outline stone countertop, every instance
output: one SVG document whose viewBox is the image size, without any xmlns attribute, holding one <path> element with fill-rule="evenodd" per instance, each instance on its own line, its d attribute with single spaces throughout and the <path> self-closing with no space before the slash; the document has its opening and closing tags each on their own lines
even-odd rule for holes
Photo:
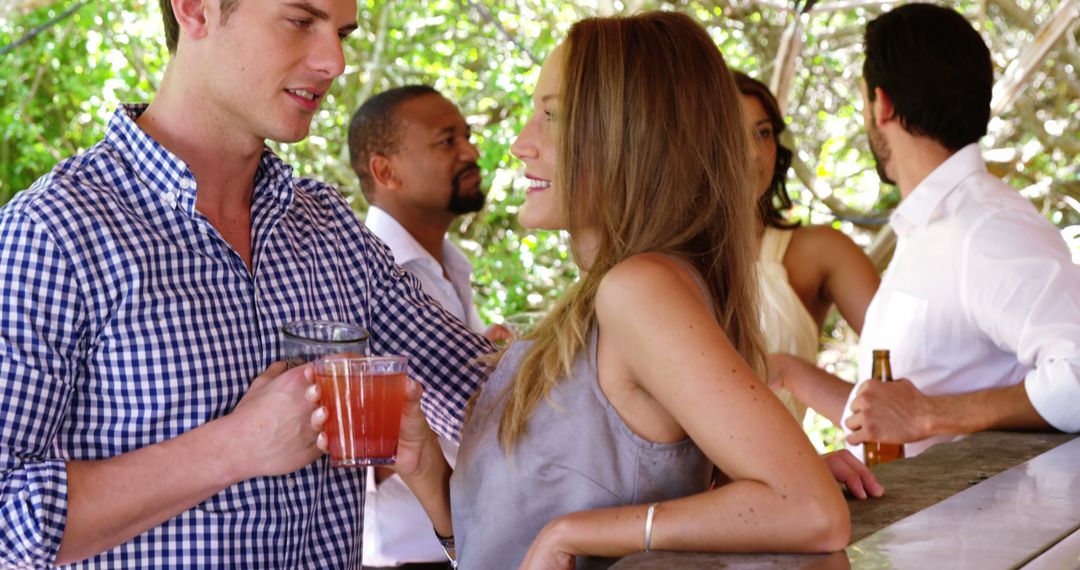
<svg viewBox="0 0 1080 570">
<path fill-rule="evenodd" d="M 877 499 L 857 500 L 849 496 L 848 505 L 852 518 L 852 543 L 857 541 L 897 521 L 937 503 L 1003 471 L 1033 458 L 1076 437 L 1076 434 L 1033 432 L 1004 432 L 993 431 L 973 434 L 960 441 L 931 447 L 919 456 L 878 466 L 873 471 L 886 489 L 885 496 Z M 766 554 L 748 555 L 651 552 L 636 554 L 622 559 L 613 566 L 613 570 L 653 570 L 713 568 L 748 569 L 802 568 L 819 570 L 851 568 L 845 552 L 828 555 L 796 555 Z"/>
</svg>

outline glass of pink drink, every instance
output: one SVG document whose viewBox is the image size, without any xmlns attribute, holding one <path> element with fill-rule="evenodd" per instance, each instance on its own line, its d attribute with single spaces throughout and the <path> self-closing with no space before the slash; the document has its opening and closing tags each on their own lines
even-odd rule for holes
<svg viewBox="0 0 1080 570">
<path fill-rule="evenodd" d="M 356 467 L 393 464 L 396 459 L 399 430 L 407 380 L 407 356 L 368 356 L 337 355 L 320 358 L 315 361 L 315 380 L 320 388 L 320 404 L 326 408 L 328 415 L 325 426 L 331 464 L 336 467 Z"/>
</svg>

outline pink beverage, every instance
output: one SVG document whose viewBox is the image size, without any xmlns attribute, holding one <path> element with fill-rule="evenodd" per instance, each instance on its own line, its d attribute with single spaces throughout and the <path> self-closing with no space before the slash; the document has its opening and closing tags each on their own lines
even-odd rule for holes
<svg viewBox="0 0 1080 570">
<path fill-rule="evenodd" d="M 316 381 L 320 387 L 320 403 L 328 412 L 325 429 L 332 466 L 339 467 L 354 467 L 395 463 L 401 417 L 407 379 L 407 358 L 394 356 L 358 357 L 335 356 L 316 360 Z"/>
</svg>

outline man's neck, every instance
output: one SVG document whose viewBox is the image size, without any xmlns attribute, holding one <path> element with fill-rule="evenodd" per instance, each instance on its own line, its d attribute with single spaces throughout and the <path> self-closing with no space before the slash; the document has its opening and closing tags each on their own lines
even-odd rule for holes
<svg viewBox="0 0 1080 570">
<path fill-rule="evenodd" d="M 937 142 L 922 136 L 915 136 L 902 139 L 892 146 L 892 154 L 896 167 L 896 181 L 901 193 L 902 199 L 906 199 L 922 181 L 955 153 Z"/>
<path fill-rule="evenodd" d="M 155 99 L 137 121 L 140 128 L 171 152 L 184 161 L 195 177 L 198 186 L 197 206 L 219 211 L 237 207 L 249 207 L 253 191 L 254 179 L 262 155 L 263 141 L 232 131 L 226 121 L 220 120 L 220 114 L 205 107 L 205 98 L 196 93 L 197 89 L 174 80 L 168 69 Z"/>
</svg>

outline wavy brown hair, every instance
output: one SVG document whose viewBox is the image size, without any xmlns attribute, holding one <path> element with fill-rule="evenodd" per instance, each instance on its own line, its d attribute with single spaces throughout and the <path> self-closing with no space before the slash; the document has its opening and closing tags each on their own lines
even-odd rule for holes
<svg viewBox="0 0 1080 570">
<path fill-rule="evenodd" d="M 793 160 L 793 151 L 781 144 L 780 135 L 787 129 L 776 98 L 765 84 L 739 71 L 733 73 L 737 87 L 743 95 L 756 98 L 761 104 L 767 115 L 773 131 L 776 148 L 776 157 L 773 167 L 773 174 L 768 191 L 757 200 L 758 217 L 763 227 L 767 226 L 788 229 L 798 226 L 798 222 L 789 221 L 785 213 L 793 206 L 786 187 L 787 176 Z"/>
<path fill-rule="evenodd" d="M 712 299 L 716 319 L 740 354 L 759 371 L 764 371 L 756 290 L 753 198 L 749 191 L 749 151 L 739 93 L 717 46 L 702 27 L 686 15 L 670 12 L 651 12 L 629 17 L 595 18 L 580 21 L 572 27 L 565 45 L 565 61 L 558 104 L 556 190 L 562 193 L 571 235 L 587 227 L 595 244 L 594 256 L 578 282 L 554 305 L 529 338 L 533 340 L 509 388 L 499 428 L 499 442 L 508 452 L 523 435 L 533 410 L 571 370 L 576 356 L 586 346 L 595 318 L 595 297 L 601 281 L 613 266 L 639 253 L 658 252 L 684 259 L 700 273 Z"/>
</svg>

